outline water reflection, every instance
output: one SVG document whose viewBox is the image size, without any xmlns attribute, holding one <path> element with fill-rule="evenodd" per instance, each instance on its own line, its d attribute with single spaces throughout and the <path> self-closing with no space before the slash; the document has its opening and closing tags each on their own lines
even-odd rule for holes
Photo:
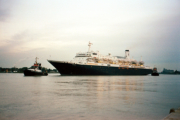
<svg viewBox="0 0 180 120">
<path fill-rule="evenodd" d="M 68 76 L 64 77 L 58 77 L 60 78 L 56 81 L 54 81 L 55 86 L 57 86 L 55 90 L 54 89 L 53 94 L 60 96 L 68 97 L 73 97 L 73 99 L 78 99 L 79 102 L 79 96 L 82 99 L 80 100 L 83 104 L 86 101 L 88 105 L 91 104 L 91 105 L 98 102 L 101 103 L 103 103 L 103 101 L 108 99 L 109 100 L 114 102 L 115 103 L 122 100 L 122 102 L 128 103 L 132 103 L 137 100 L 136 94 L 139 94 L 144 91 L 144 86 L 143 88 L 144 83 L 144 79 L 145 78 L 141 77 L 138 79 L 137 80 L 137 76 L 135 80 L 133 77 L 119 77 L 121 78 L 114 76 L 99 76 L 93 77 L 95 76 L 91 76 L 85 77 L 87 76 L 80 77 L 74 76 L 66 77 Z M 82 102 L 83 99 L 85 99 L 86 100 Z"/>
<path fill-rule="evenodd" d="M 53 81 L 52 82 L 51 88 L 47 93 L 51 98 L 55 98 L 57 99 L 52 101 L 58 106 L 61 106 L 61 109 L 65 116 L 72 115 L 76 116 L 78 119 L 81 116 L 87 116 L 92 117 L 92 115 L 96 118 L 100 118 L 97 116 L 103 116 L 104 119 L 108 116 L 113 119 L 119 119 L 119 112 L 124 113 L 128 110 L 130 104 L 130 106 L 131 106 L 137 103 L 141 99 L 141 94 L 144 90 L 144 79 L 143 77 L 139 77 L 139 78 L 135 76 L 135 78 L 126 76 L 122 77 L 114 76 L 65 76 L 59 76 L 58 78 Z M 86 113 L 88 110 L 88 114 Z"/>
</svg>

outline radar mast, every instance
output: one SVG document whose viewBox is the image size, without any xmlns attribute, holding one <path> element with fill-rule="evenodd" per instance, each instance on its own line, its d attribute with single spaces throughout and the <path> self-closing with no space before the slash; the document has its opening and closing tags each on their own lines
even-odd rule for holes
<svg viewBox="0 0 180 120">
<path fill-rule="evenodd" d="M 90 48 L 92 44 L 93 45 L 94 44 L 90 43 L 90 40 L 88 45 L 89 47 L 88 52 L 90 52 Z"/>
</svg>

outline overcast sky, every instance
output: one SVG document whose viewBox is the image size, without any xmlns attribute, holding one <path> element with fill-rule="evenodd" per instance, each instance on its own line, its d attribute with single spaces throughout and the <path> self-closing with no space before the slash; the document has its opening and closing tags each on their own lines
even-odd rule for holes
<svg viewBox="0 0 180 120">
<path fill-rule="evenodd" d="M 90 41 L 93 43 L 92 50 L 97 51 L 105 55 L 110 53 L 115 56 L 124 56 L 125 49 L 130 49 L 130 56 L 138 60 L 143 59 L 146 66 L 157 66 L 160 72 L 163 68 L 180 70 L 180 1 L 178 0 L 101 0 L 0 0 L 0 67 L 29 67 L 34 63 L 36 55 L 39 59 L 37 61 L 41 62 L 43 67 L 54 68 L 51 64 L 47 62 L 47 59 L 58 60 L 71 60 L 77 52 L 87 52 L 88 48 L 88 42 Z"/>
</svg>

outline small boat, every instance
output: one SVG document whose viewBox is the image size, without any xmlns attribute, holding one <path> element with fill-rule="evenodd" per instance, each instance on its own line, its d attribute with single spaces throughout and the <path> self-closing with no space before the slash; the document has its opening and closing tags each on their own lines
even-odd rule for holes
<svg viewBox="0 0 180 120">
<path fill-rule="evenodd" d="M 155 66 L 153 69 L 153 71 L 151 75 L 154 76 L 159 76 L 159 72 L 158 74 L 157 69 Z"/>
<path fill-rule="evenodd" d="M 32 68 L 24 70 L 24 75 L 27 76 L 46 76 L 49 74 L 46 72 L 44 72 L 41 70 L 42 66 L 41 68 L 41 63 L 37 63 L 37 59 L 39 59 L 37 57 L 35 58 L 36 60 L 33 66 L 30 67 Z"/>
</svg>

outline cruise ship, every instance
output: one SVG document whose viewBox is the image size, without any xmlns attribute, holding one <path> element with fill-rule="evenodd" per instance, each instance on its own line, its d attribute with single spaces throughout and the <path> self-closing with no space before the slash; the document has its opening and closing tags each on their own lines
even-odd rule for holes
<svg viewBox="0 0 180 120">
<path fill-rule="evenodd" d="M 90 51 L 92 43 L 89 42 L 88 47 L 89 45 L 89 48 L 87 52 L 82 52 L 76 53 L 76 56 L 70 61 L 64 61 L 48 60 L 48 62 L 52 64 L 59 72 L 62 75 L 147 75 L 152 73 L 152 67 L 145 66 L 143 60 L 142 62 L 142 57 L 141 60 L 139 62 L 134 59 L 130 58 L 129 51 L 130 50 L 125 50 L 125 55 L 124 57 L 118 56 L 113 56 L 109 53 L 108 55 L 101 55 L 99 51 Z"/>
</svg>

